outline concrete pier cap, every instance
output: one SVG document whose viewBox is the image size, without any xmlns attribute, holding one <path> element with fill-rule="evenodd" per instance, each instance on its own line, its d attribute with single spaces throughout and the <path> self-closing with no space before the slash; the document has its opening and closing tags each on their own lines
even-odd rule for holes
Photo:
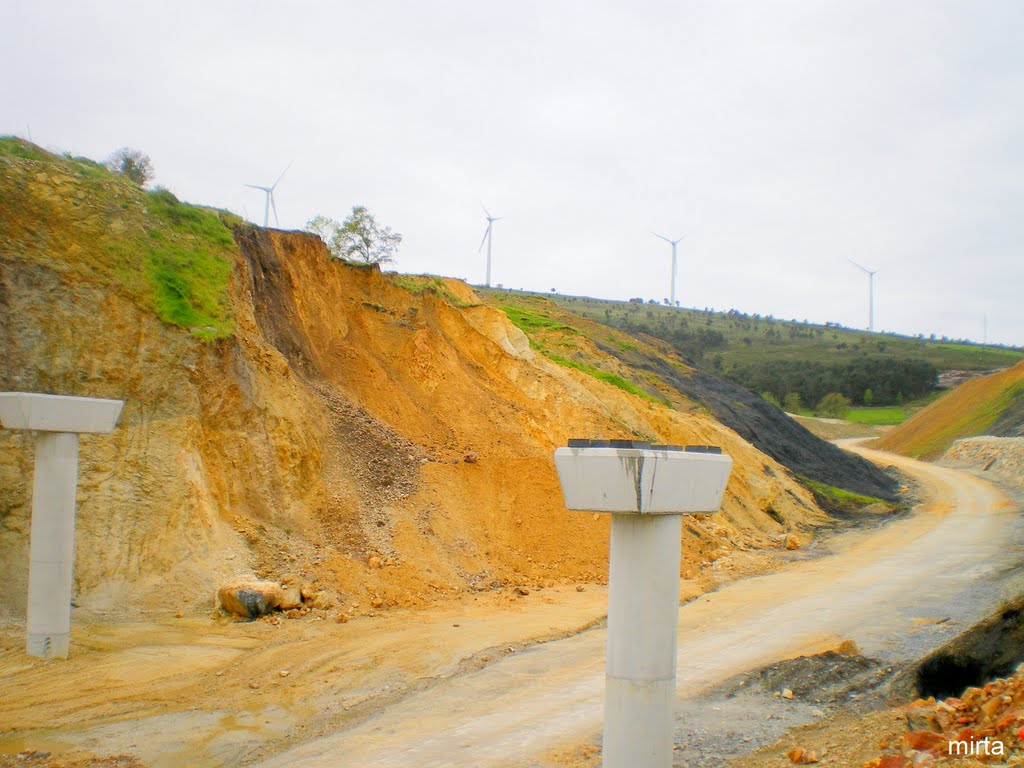
<svg viewBox="0 0 1024 768">
<path fill-rule="evenodd" d="M 683 514 L 716 512 L 721 504 L 733 462 L 719 447 L 655 445 L 643 441 L 573 439 L 555 451 L 554 458 L 566 506 L 572 510 L 612 513 L 609 561 L 607 641 L 602 764 L 605 768 L 671 768 L 676 680 L 681 524 Z"/>
<path fill-rule="evenodd" d="M 74 534 L 78 472 L 78 435 L 84 433 L 109 433 L 115 428 L 125 402 L 117 400 L 22 392 L 0 392 L 0 426 L 7 429 L 29 430 L 37 433 L 32 501 L 26 651 L 30 655 L 42 658 L 67 657 L 69 651 Z"/>
</svg>

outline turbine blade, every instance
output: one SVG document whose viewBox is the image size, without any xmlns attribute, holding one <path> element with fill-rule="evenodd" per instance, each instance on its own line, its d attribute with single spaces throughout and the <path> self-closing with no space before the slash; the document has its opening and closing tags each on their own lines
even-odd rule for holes
<svg viewBox="0 0 1024 768">
<path fill-rule="evenodd" d="M 651 234 L 667 242 L 672 243 L 672 241 L 668 238 L 661 235 L 655 232 L 651 231 Z"/>
<path fill-rule="evenodd" d="M 243 186 L 256 189 L 267 191 L 267 188 L 262 186 L 256 185 L 247 184 L 243 184 Z"/>
<path fill-rule="evenodd" d="M 486 206 L 483 205 L 482 200 L 480 203 L 483 210 L 484 210 L 487 217 L 489 220 L 491 217 L 491 215 L 486 207 Z"/>
<path fill-rule="evenodd" d="M 851 259 L 850 258 L 849 262 L 856 267 L 866 273 L 871 274 L 870 270 L 867 269 Z"/>
<path fill-rule="evenodd" d="M 268 193 L 271 206 L 274 213 L 275 220 L 275 224 L 279 226 L 278 212 L 277 212 L 273 194 L 270 190 Z"/>
<path fill-rule="evenodd" d="M 294 162 L 293 159 L 288 165 L 272 186 L 269 188 L 272 190 L 274 189 L 290 168 Z"/>
<path fill-rule="evenodd" d="M 487 240 L 490 235 L 491 231 L 491 226 L 490 222 L 489 222 L 482 239 L 479 247 L 478 248 L 478 254 L 482 249 L 484 244 Z"/>
</svg>

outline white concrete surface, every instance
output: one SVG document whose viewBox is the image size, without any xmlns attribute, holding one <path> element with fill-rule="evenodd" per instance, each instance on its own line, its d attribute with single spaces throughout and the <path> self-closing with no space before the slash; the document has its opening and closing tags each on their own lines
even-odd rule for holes
<svg viewBox="0 0 1024 768">
<path fill-rule="evenodd" d="M 671 768 L 676 677 L 676 646 L 682 513 L 715 512 L 720 507 L 733 462 L 729 455 L 658 447 L 607 447 L 590 445 L 558 448 L 553 456 L 568 509 L 613 512 L 611 531 L 602 764 L 604 768 Z"/>
<path fill-rule="evenodd" d="M 631 512 L 645 514 L 710 513 L 718 510 L 732 466 L 732 458 L 725 454 L 701 453 L 645 448 L 588 447 L 584 448 L 563 447 L 556 450 L 554 457 L 566 505 L 569 509 L 594 512 Z"/>
<path fill-rule="evenodd" d="M 25 429 L 39 431 L 77 433 L 108 433 L 112 431 L 119 418 L 124 402 L 116 400 L 21 392 L 0 392 L 0 423 L 6 429 Z"/>
<path fill-rule="evenodd" d="M 72 573 L 74 558 L 74 532 L 78 461 L 78 434 L 59 433 L 40 433 L 37 437 L 31 530 L 26 653 L 41 658 L 67 658 L 70 636 Z"/>
<path fill-rule="evenodd" d="M 613 514 L 611 525 L 604 718 L 603 763 L 604 768 L 669 768 L 672 764 L 673 730 L 673 705 L 675 701 L 681 524 L 681 515 L 642 516 L 635 514 Z"/>
<path fill-rule="evenodd" d="M 0 394 L 0 422 L 5 428 L 37 431 L 32 505 L 26 651 L 29 655 L 41 658 L 67 658 L 69 652 L 78 458 L 78 433 L 101 433 L 113 431 L 123 407 L 124 401 L 31 393 L 9 392 Z"/>
</svg>

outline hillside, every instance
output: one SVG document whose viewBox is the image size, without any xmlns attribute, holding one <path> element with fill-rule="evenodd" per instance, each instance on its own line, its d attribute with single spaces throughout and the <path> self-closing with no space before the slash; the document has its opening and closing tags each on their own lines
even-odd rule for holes
<svg viewBox="0 0 1024 768">
<path fill-rule="evenodd" d="M 472 290 L 458 281 L 394 276 L 333 261 L 315 236 L 251 227 L 224 213 L 179 202 L 167 191 L 145 192 L 88 160 L 52 155 L 22 141 L 1 140 L 0 162 L 0 389 L 121 398 L 127 402 L 117 431 L 82 439 L 75 576 L 76 603 L 90 610 L 206 610 L 215 584 L 238 574 L 301 578 L 357 614 L 431 602 L 464 591 L 559 580 L 603 580 L 607 561 L 607 518 L 565 511 L 550 455 L 570 437 L 641 437 L 668 443 L 720 444 L 736 460 L 723 511 L 712 520 L 689 520 L 684 533 L 684 575 L 732 549 L 774 547 L 787 531 L 809 531 L 828 520 L 812 496 L 785 467 L 741 438 L 673 385 L 666 372 L 691 373 L 682 362 L 657 355 L 651 345 L 636 370 L 595 344 L 569 366 L 538 352 L 505 312 L 482 304 Z M 1 609 L 24 610 L 32 449 L 31 436 L 0 430 L 0 575 L 8 586 Z M 862 479 L 885 484 L 884 476 L 867 474 Z"/>
<path fill-rule="evenodd" d="M 729 311 L 725 313 L 678 308 L 636 301 L 619 302 L 551 295 L 551 299 L 572 312 L 634 335 L 646 334 L 670 343 L 676 352 L 713 373 L 732 380 L 757 394 L 768 393 L 779 402 L 799 395 L 801 407 L 813 407 L 828 393 L 838 391 L 858 405 L 898 405 L 925 398 L 936 388 L 940 375 L 953 370 L 961 375 L 1006 367 L 1024 359 L 1024 351 L 941 339 L 864 332 L 832 325 L 821 325 Z"/>
<path fill-rule="evenodd" d="M 622 388 L 687 412 L 706 412 L 799 476 L 862 495 L 893 499 L 897 484 L 873 465 L 818 438 L 769 402 L 728 380 L 713 375 L 681 357 L 668 342 L 646 335 L 635 337 L 566 310 L 562 304 L 543 296 L 501 291 L 482 292 L 488 302 L 503 311 L 527 335 L 533 348 L 557 363 L 609 381 Z"/>
<path fill-rule="evenodd" d="M 1002 437 L 1024 437 L 1024 361 L 996 374 L 968 381 L 951 391 L 881 438 L 877 443 L 880 448 L 922 458 L 937 458 L 958 439 L 979 435 L 990 435 Z"/>
</svg>

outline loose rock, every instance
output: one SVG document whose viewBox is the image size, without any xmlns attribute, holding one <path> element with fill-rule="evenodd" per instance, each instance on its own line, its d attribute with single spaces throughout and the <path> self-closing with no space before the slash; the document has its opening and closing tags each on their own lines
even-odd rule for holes
<svg viewBox="0 0 1024 768">
<path fill-rule="evenodd" d="M 278 607 L 282 610 L 287 610 L 300 608 L 303 602 L 300 589 L 296 586 L 286 586 L 282 588 L 282 598 Z"/>
<path fill-rule="evenodd" d="M 256 618 L 267 614 L 279 606 L 284 596 L 281 587 L 275 582 L 253 580 L 235 582 L 220 587 L 218 591 L 218 599 L 222 607 L 229 613 L 244 618 Z"/>
</svg>

